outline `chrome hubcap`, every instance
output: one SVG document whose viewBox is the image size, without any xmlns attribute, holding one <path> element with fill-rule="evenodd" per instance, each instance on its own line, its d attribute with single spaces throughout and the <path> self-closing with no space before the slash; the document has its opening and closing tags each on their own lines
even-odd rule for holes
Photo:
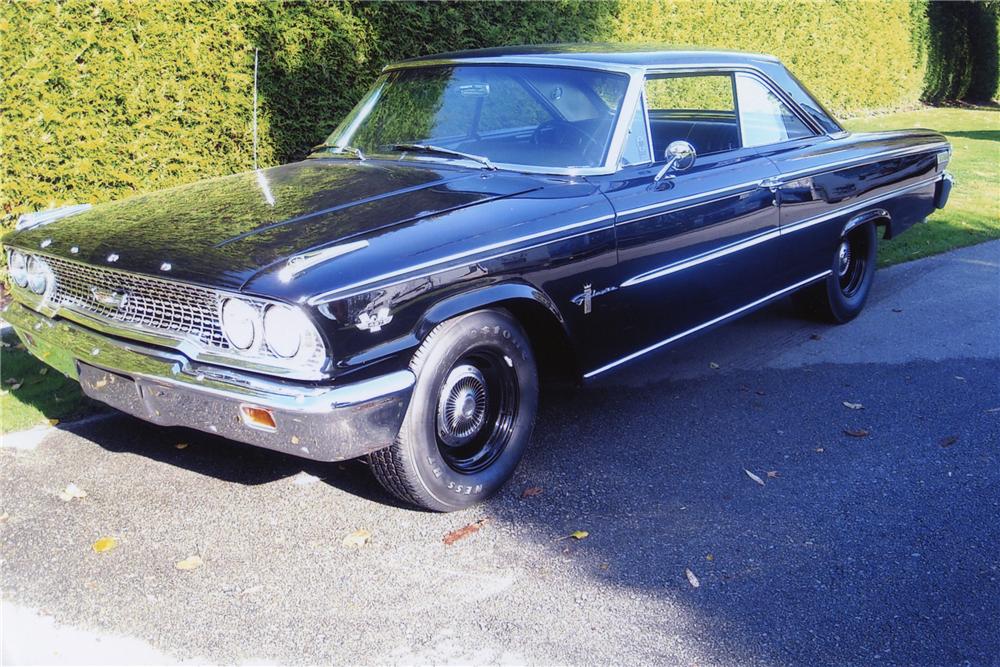
<svg viewBox="0 0 1000 667">
<path fill-rule="evenodd" d="M 841 277 L 846 275 L 850 267 L 851 259 L 851 251 L 850 244 L 845 240 L 840 245 L 838 252 L 838 270 Z"/>
<path fill-rule="evenodd" d="M 437 417 L 439 438 L 448 446 L 455 447 L 465 445 L 479 432 L 486 420 L 487 406 L 487 386 L 484 376 L 475 366 L 464 364 L 455 367 L 449 374 L 442 388 L 439 399 Z"/>
</svg>

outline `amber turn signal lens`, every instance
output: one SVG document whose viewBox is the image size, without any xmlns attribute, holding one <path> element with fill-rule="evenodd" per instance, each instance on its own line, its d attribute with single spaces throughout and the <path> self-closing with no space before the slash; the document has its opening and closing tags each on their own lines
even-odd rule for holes
<svg viewBox="0 0 1000 667">
<path fill-rule="evenodd" d="M 241 406 L 241 414 L 243 422 L 247 425 L 253 428 L 272 430 L 276 430 L 276 422 L 270 410 L 263 408 L 247 405 Z"/>
</svg>

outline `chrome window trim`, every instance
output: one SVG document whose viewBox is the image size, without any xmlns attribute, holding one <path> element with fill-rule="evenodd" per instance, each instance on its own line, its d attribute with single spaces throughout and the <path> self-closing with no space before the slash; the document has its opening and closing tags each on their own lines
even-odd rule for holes
<svg viewBox="0 0 1000 667">
<path fill-rule="evenodd" d="M 724 321 L 763 304 L 825 277 L 833 272 L 830 270 L 825 270 L 806 279 L 760 298 L 743 306 L 660 341 L 584 374 L 584 378 L 588 379 L 655 350 L 709 327 Z"/>
<path fill-rule="evenodd" d="M 592 225 L 615 219 L 613 213 L 581 222 L 575 223 L 525 236 L 509 241 L 499 242 L 397 270 L 337 288 L 312 297 L 306 302 L 313 307 L 365 293 L 375 289 L 381 289 L 481 262 L 490 261 L 508 255 L 522 252 L 569 239 L 614 228 L 613 224 L 586 230 L 566 236 L 562 236 L 527 246 L 516 248 L 484 257 L 478 257 L 470 261 L 438 268 L 432 271 L 408 276 L 412 272 L 444 264 L 476 254 L 551 235 L 588 225 Z M 400 280 L 384 284 L 377 283 L 403 275 Z M 366 289 L 358 290 L 359 286 Z"/>
<path fill-rule="evenodd" d="M 752 146 L 750 148 L 764 149 L 781 145 L 786 143 L 824 136 L 826 135 L 822 128 L 789 97 L 772 81 L 767 77 L 754 72 L 734 71 L 734 96 L 737 106 L 737 119 L 739 126 L 741 147 L 745 147 L 742 134 L 743 130 L 739 114 L 738 76 L 743 76 L 755 79 L 779 99 L 812 133 L 809 137 L 799 137 L 786 139 L 782 141 Z"/>
<path fill-rule="evenodd" d="M 855 157 L 789 172 L 781 173 L 778 185 L 786 183 L 802 176 L 815 175 L 852 166 L 861 166 L 869 162 L 916 153 L 946 148 L 950 145 L 945 141 L 897 149 L 891 149 L 878 153 Z M 830 169 L 835 166 L 839 169 Z"/>
</svg>

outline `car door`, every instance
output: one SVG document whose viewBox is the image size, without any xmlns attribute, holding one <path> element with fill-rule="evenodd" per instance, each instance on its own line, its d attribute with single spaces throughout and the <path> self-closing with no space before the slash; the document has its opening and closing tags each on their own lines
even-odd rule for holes
<svg viewBox="0 0 1000 667">
<path fill-rule="evenodd" d="M 779 174 L 774 164 L 755 149 L 742 146 L 733 72 L 709 71 L 679 74 L 648 74 L 643 101 L 632 120 L 620 171 L 604 180 L 603 189 L 615 209 L 618 253 L 615 326 L 608 336 L 614 362 L 590 372 L 591 376 L 643 352 L 663 345 L 733 314 L 778 288 L 781 259 L 768 241 L 778 236 L 778 210 L 767 180 Z M 683 171 L 664 171 L 666 146 L 675 140 L 687 141 L 698 152 L 693 164 Z M 594 285 L 594 291 L 609 287 Z"/>
</svg>

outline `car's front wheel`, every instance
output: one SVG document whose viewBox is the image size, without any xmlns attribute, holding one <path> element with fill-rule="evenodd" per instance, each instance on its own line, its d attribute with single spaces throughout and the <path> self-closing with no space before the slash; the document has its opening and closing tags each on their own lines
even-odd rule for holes
<svg viewBox="0 0 1000 667">
<path fill-rule="evenodd" d="M 395 444 L 368 456 L 374 475 L 387 490 L 404 501 L 434 511 L 453 511 L 473 505 L 495 493 L 512 475 L 527 446 L 533 427 L 538 401 L 538 377 L 531 345 L 520 324 L 503 310 L 482 310 L 456 317 L 436 327 L 417 350 L 410 365 L 416 376 L 411 402 Z"/>
<path fill-rule="evenodd" d="M 836 323 L 844 323 L 853 319 L 862 311 L 874 281 L 877 243 L 875 226 L 869 222 L 851 230 L 839 242 L 833 254 L 831 272 L 825 281 L 809 287 L 795 295 L 797 304 L 806 312 Z"/>
</svg>

